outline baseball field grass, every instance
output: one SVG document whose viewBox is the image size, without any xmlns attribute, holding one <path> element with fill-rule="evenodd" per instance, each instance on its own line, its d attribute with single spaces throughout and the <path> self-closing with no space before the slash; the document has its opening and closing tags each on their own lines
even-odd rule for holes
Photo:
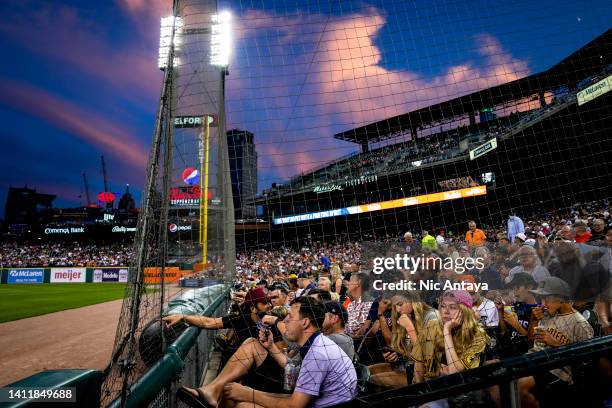
<svg viewBox="0 0 612 408">
<path fill-rule="evenodd" d="M 83 283 L 69 283 L 63 284 L 10 284 L 0 285 L 0 323 L 70 309 L 86 306 L 123 298 L 126 284 L 122 283 L 105 283 L 101 284 Z"/>
</svg>

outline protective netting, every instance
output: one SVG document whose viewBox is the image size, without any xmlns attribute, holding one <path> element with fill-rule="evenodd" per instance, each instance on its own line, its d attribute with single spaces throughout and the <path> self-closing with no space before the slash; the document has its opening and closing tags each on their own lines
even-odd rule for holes
<svg viewBox="0 0 612 408">
<path fill-rule="evenodd" d="M 480 2 L 347 2 L 343 1 L 281 2 L 213 2 L 175 1 L 174 41 L 166 60 L 164 89 L 150 164 L 148 206 L 140 220 L 133 277 L 118 330 L 116 363 L 107 381 L 108 395 L 115 396 L 146 370 L 141 357 L 135 347 L 150 320 L 168 313 L 167 300 L 185 295 L 176 283 L 147 281 L 144 267 L 170 267 L 190 285 L 217 278 L 234 285 L 232 310 L 221 319 L 171 316 L 166 323 L 186 322 L 209 330 L 223 329 L 214 342 L 222 353 L 223 370 L 199 395 L 212 403 L 222 398 L 271 405 L 271 397 L 251 390 L 303 393 L 326 404 L 344 402 L 364 394 L 407 386 L 511 358 L 545 352 L 610 333 L 610 153 L 612 65 L 610 35 L 602 6 L 579 9 L 568 2 L 551 7 L 521 1 L 496 7 Z M 545 404 L 562 401 L 579 385 L 601 381 L 567 366 L 519 380 L 520 392 Z M 505 398 L 498 389 L 483 389 L 437 401 L 428 406 L 489 406 Z M 213 39 L 231 21 L 232 44 Z M 218 68 L 219 57 L 230 46 L 229 67 Z M 177 396 L 185 401 L 197 398 L 195 391 L 179 390 Z M 610 397 L 599 389 L 591 395 L 595 402 Z M 203 378 L 189 378 L 185 386 L 200 387 Z"/>
<path fill-rule="evenodd" d="M 233 277 L 235 257 L 232 200 L 227 141 L 218 134 L 225 134 L 224 99 L 224 70 L 210 65 L 211 39 L 214 30 L 212 18 L 216 13 L 216 2 L 177 1 L 168 9 L 169 17 L 162 18 L 159 66 L 165 72 L 157 115 L 134 248 L 134 258 L 130 263 L 130 277 L 118 326 L 115 347 L 102 389 L 103 405 L 118 399 L 122 401 L 130 395 L 130 387 L 162 357 L 171 343 L 186 329 L 185 325 L 168 327 L 159 319 L 171 313 L 200 314 L 224 291 L 219 285 Z M 204 335 L 197 343 L 207 344 L 188 354 L 185 369 L 191 377 L 200 377 L 208 362 L 209 342 L 203 343 Z M 158 404 L 168 404 L 167 398 L 160 394 Z"/>
</svg>

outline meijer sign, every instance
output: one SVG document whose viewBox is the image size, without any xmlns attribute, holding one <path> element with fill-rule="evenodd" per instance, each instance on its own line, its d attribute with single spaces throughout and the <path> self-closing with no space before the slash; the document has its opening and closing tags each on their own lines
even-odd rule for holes
<svg viewBox="0 0 612 408">
<path fill-rule="evenodd" d="M 85 282 L 86 280 L 86 268 L 51 268 L 51 272 L 50 283 L 62 283 Z"/>
</svg>

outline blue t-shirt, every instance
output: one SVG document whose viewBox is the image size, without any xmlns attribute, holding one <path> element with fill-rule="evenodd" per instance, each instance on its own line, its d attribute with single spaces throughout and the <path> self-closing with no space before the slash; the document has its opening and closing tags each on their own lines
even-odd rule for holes
<svg viewBox="0 0 612 408">
<path fill-rule="evenodd" d="M 307 342 L 310 346 L 302 362 L 297 381 L 295 391 L 310 395 L 313 397 L 309 406 L 316 408 L 326 407 L 355 399 L 357 392 L 357 377 L 353 364 L 345 352 L 332 340 L 325 336 L 316 334 L 314 340 L 311 339 Z"/>
<path fill-rule="evenodd" d="M 320 261 L 324 266 L 325 268 L 329 268 L 331 264 L 331 263 L 330 259 L 326 256 L 323 256 L 320 260 Z"/>
</svg>

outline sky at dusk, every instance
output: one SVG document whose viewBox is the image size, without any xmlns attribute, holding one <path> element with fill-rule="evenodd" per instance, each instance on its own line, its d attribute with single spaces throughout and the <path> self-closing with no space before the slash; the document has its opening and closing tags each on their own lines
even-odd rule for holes
<svg viewBox="0 0 612 408">
<path fill-rule="evenodd" d="M 358 149 L 355 145 L 333 139 L 332 134 L 545 70 L 610 28 L 609 3 L 601 1 L 527 1 L 495 2 L 487 1 L 289 1 L 222 1 L 219 7 L 233 12 L 235 40 L 227 83 L 227 128 L 242 128 L 254 132 L 259 156 L 259 190 Z M 99 156 L 105 155 L 112 191 L 123 191 L 128 183 L 139 200 L 163 75 L 157 68 L 160 17 L 170 14 L 170 0 L 3 0 L 0 4 L 0 43 L 4 61 L 0 66 L 0 218 L 3 214 L 8 187 L 29 187 L 58 196 L 55 207 L 84 204 L 82 173 L 86 171 L 92 195 L 104 190 Z"/>
</svg>

